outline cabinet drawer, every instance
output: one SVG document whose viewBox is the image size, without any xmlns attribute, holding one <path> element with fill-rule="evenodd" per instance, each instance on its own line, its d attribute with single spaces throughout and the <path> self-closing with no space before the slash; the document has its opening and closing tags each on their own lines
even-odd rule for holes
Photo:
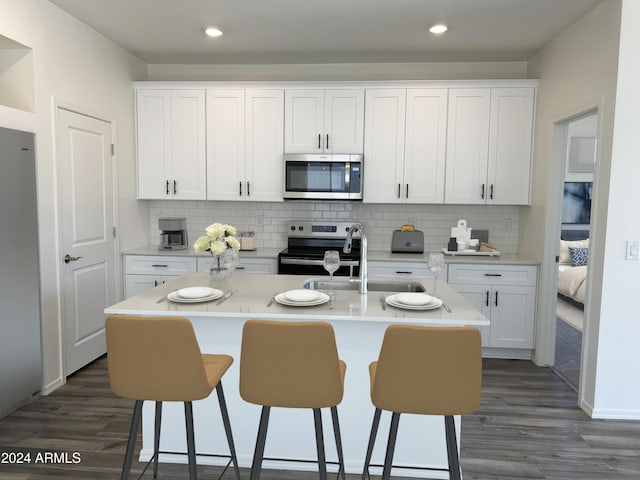
<svg viewBox="0 0 640 480">
<path fill-rule="evenodd" d="M 241 254 L 240 259 L 240 264 L 235 271 L 242 273 L 249 273 L 272 274 L 276 273 L 277 269 L 277 258 L 243 258 Z M 209 272 L 214 263 L 214 259 L 207 257 L 197 257 L 197 272 Z M 225 267 L 221 265 L 223 269 Z"/>
<path fill-rule="evenodd" d="M 368 261 L 368 272 L 370 276 L 386 276 L 406 278 L 415 277 L 431 277 L 432 275 L 429 271 L 426 262 L 394 262 Z"/>
<path fill-rule="evenodd" d="M 494 285 L 514 285 L 535 286 L 537 281 L 537 267 L 533 265 L 493 265 L 471 264 L 448 264 L 448 283 L 457 284 L 475 284 L 482 283 Z"/>
<path fill-rule="evenodd" d="M 127 255 L 125 258 L 125 274 L 132 274 L 170 275 L 181 275 L 187 273 L 196 271 L 196 258 L 187 256 L 165 256 Z"/>
</svg>

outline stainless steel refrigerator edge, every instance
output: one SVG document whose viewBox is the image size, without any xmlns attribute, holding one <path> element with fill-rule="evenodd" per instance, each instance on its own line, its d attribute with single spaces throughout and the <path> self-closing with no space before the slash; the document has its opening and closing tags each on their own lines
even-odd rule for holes
<svg viewBox="0 0 640 480">
<path fill-rule="evenodd" d="M 36 169 L 34 137 L 32 133 L 0 128 L 0 418 L 39 397 L 42 383 L 41 311 L 40 306 L 40 288 L 36 186 Z"/>
</svg>

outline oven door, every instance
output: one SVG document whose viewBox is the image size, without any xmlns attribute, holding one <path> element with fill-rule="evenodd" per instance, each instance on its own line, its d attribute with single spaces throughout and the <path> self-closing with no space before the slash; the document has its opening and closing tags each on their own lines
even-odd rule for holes
<svg viewBox="0 0 640 480">
<path fill-rule="evenodd" d="M 323 259 L 319 258 L 300 257 L 292 256 L 279 256 L 278 263 L 278 274 L 303 275 L 309 275 L 313 276 L 322 275 L 328 275 L 323 265 Z M 359 276 L 359 260 L 341 259 L 341 263 L 339 269 L 334 274 L 334 276 Z"/>
<path fill-rule="evenodd" d="M 357 159 L 360 155 L 284 155 L 284 185 L 283 198 L 320 199 L 362 199 L 361 176 L 361 163 Z"/>
</svg>

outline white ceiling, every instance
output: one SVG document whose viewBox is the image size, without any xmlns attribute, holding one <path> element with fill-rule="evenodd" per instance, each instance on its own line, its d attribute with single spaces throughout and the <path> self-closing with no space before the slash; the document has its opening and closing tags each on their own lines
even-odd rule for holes
<svg viewBox="0 0 640 480">
<path fill-rule="evenodd" d="M 525 61 L 571 24 L 598 4 L 602 0 L 49 0 L 53 3 L 150 64 L 235 64 L 314 63 L 513 61 Z M 444 36 L 436 37 L 426 34 L 426 26 L 437 21 L 446 21 L 451 28 Z M 216 40 L 204 37 L 203 28 L 209 25 L 219 26 L 226 34 Z"/>
</svg>

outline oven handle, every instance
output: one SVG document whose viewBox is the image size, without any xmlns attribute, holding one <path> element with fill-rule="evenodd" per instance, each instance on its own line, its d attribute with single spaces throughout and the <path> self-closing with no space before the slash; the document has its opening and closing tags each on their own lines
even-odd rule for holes
<svg viewBox="0 0 640 480">
<path fill-rule="evenodd" d="M 316 260 L 311 259 L 291 258 L 281 258 L 280 261 L 281 264 L 294 265 L 304 265 L 323 266 L 323 260 L 316 259 Z M 340 266 L 358 266 L 360 261 L 345 261 L 341 260 Z"/>
</svg>

